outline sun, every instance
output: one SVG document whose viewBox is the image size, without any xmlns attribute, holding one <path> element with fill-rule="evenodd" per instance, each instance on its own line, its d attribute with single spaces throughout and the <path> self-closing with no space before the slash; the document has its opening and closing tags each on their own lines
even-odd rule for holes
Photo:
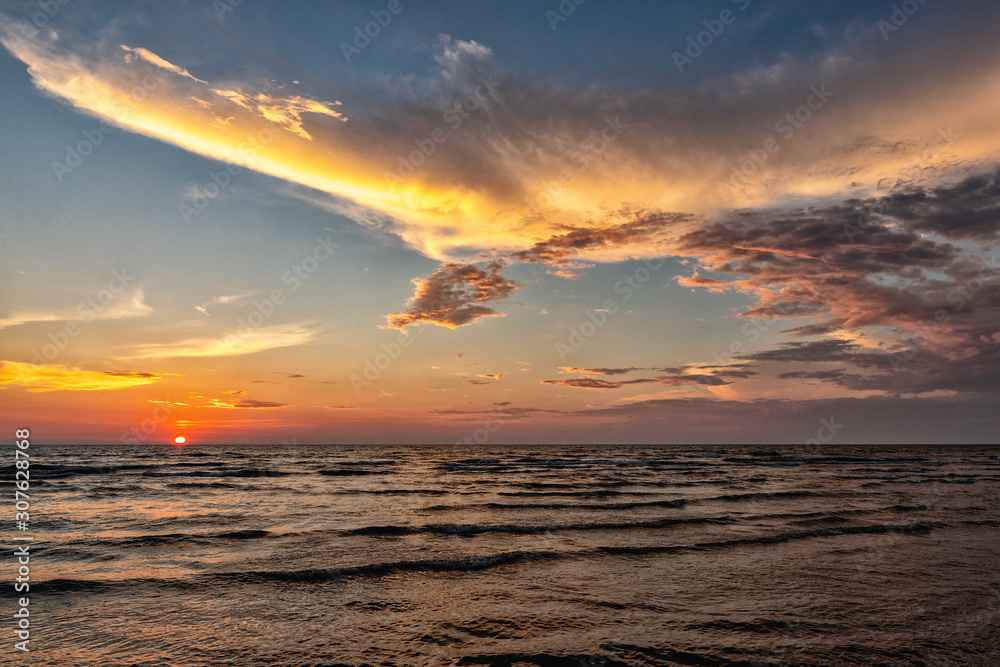
<svg viewBox="0 0 1000 667">
<path fill-rule="evenodd" d="M 178 445 L 182 445 L 186 442 L 186 438 L 183 436 L 178 436 L 174 439 L 174 443 Z"/>
</svg>

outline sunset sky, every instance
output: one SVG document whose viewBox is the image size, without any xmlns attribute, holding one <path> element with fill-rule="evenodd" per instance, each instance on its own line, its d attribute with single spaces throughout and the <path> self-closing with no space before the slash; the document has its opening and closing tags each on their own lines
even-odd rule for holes
<svg viewBox="0 0 1000 667">
<path fill-rule="evenodd" d="M 997 442 L 1000 437 L 1000 6 L 994 0 L 818 3 L 739 0 L 705 2 L 279 2 L 121 2 L 0 0 L 0 188 L 0 397 L 9 428 L 30 428 L 37 442 L 214 443 L 674 443 Z"/>
</svg>

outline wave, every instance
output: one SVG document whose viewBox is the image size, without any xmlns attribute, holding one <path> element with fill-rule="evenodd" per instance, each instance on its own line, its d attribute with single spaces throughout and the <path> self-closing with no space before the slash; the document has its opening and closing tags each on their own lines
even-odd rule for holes
<svg viewBox="0 0 1000 667">
<path fill-rule="evenodd" d="M 795 540 L 834 537 L 844 535 L 898 533 L 928 533 L 933 527 L 929 522 L 907 524 L 859 526 L 789 532 L 688 545 L 640 546 L 605 546 L 575 551 L 536 551 L 520 550 L 490 554 L 381 562 L 324 569 L 320 568 L 297 570 L 271 570 L 202 574 L 180 578 L 140 578 L 109 580 L 79 579 L 55 579 L 31 583 L 32 589 L 45 593 L 84 591 L 97 592 L 121 587 L 148 586 L 179 589 L 189 591 L 194 587 L 210 588 L 216 584 L 281 582 L 290 583 L 323 583 L 352 578 L 377 577 L 406 572 L 470 572 L 517 564 L 560 560 L 615 556 L 667 555 L 757 545 L 764 546 L 775 545 Z"/>
<path fill-rule="evenodd" d="M 596 497 L 619 496 L 627 496 L 660 495 L 652 492 L 626 491 L 619 491 L 607 489 L 602 490 L 582 491 L 498 491 L 496 495 L 505 496 L 542 497 L 550 496 L 561 497 Z"/>
<path fill-rule="evenodd" d="M 454 491 L 441 489 L 351 489 L 332 492 L 344 495 L 368 494 L 375 495 L 446 495 L 454 493 Z"/>
<path fill-rule="evenodd" d="M 501 533 L 523 535 L 528 535 L 552 532 L 644 529 L 663 528 L 678 525 L 691 525 L 720 524 L 730 522 L 732 517 L 669 518 L 634 522 L 592 522 L 536 525 L 500 524 L 429 524 L 418 526 L 402 526 L 396 525 L 370 526 L 340 532 L 343 536 L 401 536 L 427 533 L 464 536 L 472 536 L 490 533 Z"/>
<path fill-rule="evenodd" d="M 104 538 L 66 542 L 63 546 L 68 548 L 80 546 L 97 547 L 109 549 L 155 547 L 160 546 L 190 543 L 199 544 L 215 541 L 255 540 L 262 539 L 274 539 L 286 536 L 265 530 L 251 529 L 236 530 L 212 533 L 171 533 L 151 534 L 117 538 Z"/>
<path fill-rule="evenodd" d="M 266 477 L 281 477 L 295 474 L 291 472 L 266 469 L 242 468 L 240 469 L 230 469 L 204 470 L 173 472 L 153 471 L 144 472 L 142 476 L 151 477 L 245 477 L 249 478 Z"/>
<path fill-rule="evenodd" d="M 113 466 L 87 465 L 75 466 L 49 465 L 32 462 L 31 473 L 32 479 L 60 479 L 68 477 L 84 475 L 112 475 L 119 472 L 125 472 L 137 470 L 144 470 L 150 468 L 150 464 L 117 465 Z"/>
<path fill-rule="evenodd" d="M 381 576 L 401 572 L 472 572 L 510 564 L 534 561 L 554 560 L 564 556 L 558 552 L 518 550 L 496 554 L 414 560 L 406 560 L 327 569 L 314 569 L 283 571 L 252 571 L 244 573 L 224 573 L 213 576 L 242 582 L 265 581 L 320 583 L 362 576 Z"/>
<path fill-rule="evenodd" d="M 736 501 L 784 498 L 796 498 L 813 496 L 818 494 L 811 491 L 783 491 L 781 492 L 760 492 L 737 494 L 728 494 L 705 499 L 709 500 Z"/>
<path fill-rule="evenodd" d="M 665 553 L 674 553 L 720 549 L 741 546 L 777 544 L 802 539 L 839 536 L 844 535 L 898 533 L 928 533 L 934 526 L 928 522 L 889 525 L 881 524 L 862 526 L 849 526 L 838 528 L 817 529 L 804 531 L 791 531 L 761 536 L 740 538 L 729 540 L 697 543 L 693 545 L 623 547 L 599 547 L 598 549 L 608 554 L 635 555 Z"/>
<path fill-rule="evenodd" d="M 687 502 L 683 499 L 669 500 L 624 502 L 594 503 L 499 503 L 492 502 L 461 505 L 438 505 L 422 508 L 423 511 L 466 511 L 472 509 L 487 509 L 510 510 L 533 509 L 574 510 L 622 510 L 649 507 L 683 508 Z"/>
</svg>

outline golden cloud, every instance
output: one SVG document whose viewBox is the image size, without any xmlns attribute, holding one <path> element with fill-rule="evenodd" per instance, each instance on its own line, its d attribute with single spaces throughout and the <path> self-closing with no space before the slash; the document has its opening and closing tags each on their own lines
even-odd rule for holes
<svg viewBox="0 0 1000 667">
<path fill-rule="evenodd" d="M 156 374 L 131 371 L 89 371 L 62 366 L 42 366 L 2 360 L 0 367 L 0 384 L 27 386 L 30 392 L 65 391 L 95 391 L 125 388 L 150 384 L 162 378 L 165 374 Z"/>
</svg>

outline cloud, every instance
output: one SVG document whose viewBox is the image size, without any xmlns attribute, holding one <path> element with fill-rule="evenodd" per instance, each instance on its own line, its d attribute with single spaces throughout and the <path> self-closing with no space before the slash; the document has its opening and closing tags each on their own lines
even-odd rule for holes
<svg viewBox="0 0 1000 667">
<path fill-rule="evenodd" d="M 190 403 L 172 401 L 168 400 L 159 400 L 149 399 L 148 402 L 153 404 L 157 404 L 172 405 L 186 407 L 190 406 Z"/>
<path fill-rule="evenodd" d="M 612 437 L 618 442 L 684 443 L 699 442 L 802 445 L 816 436 L 824 423 L 839 425 L 839 430 L 832 436 L 831 444 L 880 442 L 912 445 L 922 443 L 981 443 L 1000 428 L 1000 416 L 994 408 L 996 398 L 982 397 L 960 401 L 946 397 L 898 398 L 874 396 L 865 398 L 842 398 L 807 400 L 760 399 L 741 401 L 710 398 L 664 398 L 569 412 L 566 416 L 572 419 L 587 419 L 586 432 L 597 438 Z M 809 457 L 823 452 L 803 448 L 798 456 Z M 828 429 L 822 437 L 831 438 Z"/>
<path fill-rule="evenodd" d="M 485 317 L 503 316 L 485 304 L 505 298 L 521 286 L 516 282 L 505 278 L 499 273 L 504 264 L 502 260 L 496 259 L 488 262 L 483 269 L 471 264 L 464 265 L 447 263 L 428 278 L 412 280 L 416 287 L 415 296 L 408 301 L 409 310 L 386 316 L 391 327 L 402 329 L 410 325 L 424 322 L 450 328 L 454 328 L 468 324 Z"/>
<path fill-rule="evenodd" d="M 242 299 L 254 296 L 256 292 L 243 292 L 238 294 L 226 295 L 222 295 L 212 298 L 210 301 L 194 306 L 195 309 L 208 316 L 208 307 L 217 304 L 227 304 L 235 302 Z M 200 191 L 198 191 L 198 195 L 200 196 Z"/>
<path fill-rule="evenodd" d="M 121 44 L 120 48 L 130 54 L 125 57 L 125 62 L 131 62 L 131 56 L 137 56 L 143 60 L 155 66 L 178 75 L 189 78 L 194 81 L 205 84 L 206 82 L 193 76 L 185 69 L 171 63 L 152 52 L 144 48 L 134 48 Z"/>
<path fill-rule="evenodd" d="M 645 384 L 657 384 L 676 387 L 688 385 L 721 386 L 731 384 L 730 378 L 746 378 L 757 374 L 750 363 L 737 363 L 732 365 L 710 366 L 693 364 L 684 366 L 660 369 L 661 377 L 613 381 L 607 381 L 588 377 L 565 380 L 542 380 L 541 384 L 575 387 L 591 389 L 617 389 L 628 385 Z M 560 373 L 578 373 L 612 375 L 622 375 L 636 371 L 652 369 L 630 367 L 626 368 L 609 368 L 587 369 L 571 367 L 560 367 Z"/>
<path fill-rule="evenodd" d="M 337 89 L 352 100 L 346 105 L 280 93 L 284 84 L 269 77 L 261 84 L 218 57 L 197 69 L 220 73 L 209 83 L 142 46 L 135 9 L 97 27 L 68 6 L 60 12 L 60 32 L 42 31 L 33 39 L 24 38 L 19 20 L 0 16 L 0 42 L 27 66 L 35 85 L 82 111 L 210 158 L 240 164 L 345 201 L 361 224 L 384 219 L 410 246 L 439 261 L 466 261 L 479 250 L 527 251 L 523 261 L 542 261 L 566 277 L 575 274 L 567 254 L 596 259 L 651 252 L 641 242 L 604 235 L 607 207 L 713 215 L 728 206 L 784 205 L 848 192 L 868 194 L 881 183 L 993 156 L 1000 145 L 1000 129 L 988 120 L 1000 112 L 996 67 L 997 49 L 983 26 L 960 21 L 961 29 L 928 34 L 910 23 L 914 38 L 889 43 L 889 59 L 877 32 L 867 34 L 880 49 L 861 48 L 856 32 L 831 29 L 823 50 L 808 57 L 787 53 L 716 75 L 707 70 L 696 87 L 685 81 L 659 81 L 657 86 L 633 90 L 618 82 L 576 86 L 555 78 L 506 66 L 487 44 L 441 36 L 428 53 L 416 54 L 416 72 L 363 79 L 333 76 Z M 822 117 L 779 144 L 781 151 L 745 178 L 738 167 L 784 115 L 802 105 L 819 81 L 834 93 Z M 231 45 L 222 23 L 202 22 L 177 42 L 189 68 L 199 66 L 201 43 Z M 409 162 L 416 138 L 430 137 L 437 128 L 446 128 L 447 140 L 416 168 Z M 442 114 L 467 99 L 477 100 L 477 110 L 457 129 L 451 129 Z M 962 127 L 962 137 L 928 155 L 942 126 Z M 148 68 L 158 74 L 142 100 L 130 94 L 149 77 Z M 248 140 L 270 133 L 274 138 L 247 149 Z M 718 191 L 737 174 L 728 196 Z M 957 10 L 937 9 L 957 17 Z"/>
<path fill-rule="evenodd" d="M 1000 230 L 1000 165 L 991 171 L 975 173 L 955 182 L 936 185 L 914 185 L 903 188 L 881 200 L 881 211 L 886 215 L 908 221 L 911 229 L 930 232 L 955 240 L 997 241 Z"/>
<path fill-rule="evenodd" d="M 276 408 L 287 407 L 288 404 L 252 399 L 242 399 L 234 404 L 234 407 L 238 409 L 243 409 Z"/>
<path fill-rule="evenodd" d="M 221 339 L 207 338 L 192 338 L 172 343 L 152 343 L 133 346 L 134 352 L 126 358 L 136 359 L 182 357 L 207 357 L 244 355 L 266 350 L 305 344 L 313 340 L 316 332 L 301 325 L 273 325 L 253 329 L 241 335 L 229 335 Z"/>
<path fill-rule="evenodd" d="M 807 379 L 830 380 L 835 380 L 843 377 L 845 371 L 841 369 L 821 371 L 796 371 L 779 374 L 777 377 L 780 379 Z"/>
<path fill-rule="evenodd" d="M 476 376 L 479 377 L 488 379 L 498 380 L 510 373 L 503 373 L 501 374 L 480 374 Z"/>
<path fill-rule="evenodd" d="M 222 391 L 221 393 L 228 395 L 239 396 L 243 395 L 246 393 L 242 390 L 233 390 L 229 391 Z"/>
<path fill-rule="evenodd" d="M 160 379 L 165 375 L 133 371 L 87 371 L 76 368 L 56 365 L 44 366 L 8 361 L 2 361 L 0 367 L 0 385 L 18 385 L 28 387 L 28 391 L 35 392 L 60 391 L 96 391 L 118 389 L 150 384 Z"/>
<path fill-rule="evenodd" d="M 62 310 L 48 313 L 34 312 L 25 312 L 13 314 L 6 317 L 0 318 L 0 329 L 31 323 L 54 321 L 77 321 L 88 322 L 94 320 L 114 320 L 148 316 L 154 312 L 152 308 L 144 303 L 144 291 L 140 289 L 133 289 L 129 294 L 117 299 L 106 305 L 102 305 L 92 299 L 82 303 L 72 310 Z"/>
<path fill-rule="evenodd" d="M 537 414 L 565 415 L 567 411 L 526 407 L 505 407 L 510 405 L 508 401 L 505 403 L 497 403 L 498 408 L 486 410 L 435 409 L 427 410 L 431 414 L 445 416 L 470 416 L 491 415 L 495 417 L 499 417 L 515 419 L 525 418 Z"/>
<path fill-rule="evenodd" d="M 618 261 L 634 257 L 648 257 L 666 252 L 678 232 L 677 226 L 694 221 L 695 217 L 691 214 L 657 211 L 653 212 L 640 208 L 626 206 L 606 215 L 599 226 L 574 228 L 567 232 L 551 236 L 545 240 L 537 242 L 528 249 L 510 253 L 511 258 L 528 263 L 543 263 L 556 265 L 577 266 L 575 260 L 586 258 L 604 261 Z"/>
<path fill-rule="evenodd" d="M 258 115 L 263 119 L 282 126 L 289 131 L 311 142 L 313 138 L 302 126 L 302 113 L 309 113 L 325 115 L 346 122 L 346 118 L 339 112 L 329 107 L 340 105 L 340 102 L 320 102 L 297 96 L 286 98 L 274 97 L 264 93 L 248 94 L 233 90 L 212 89 L 212 92 Z"/>
<path fill-rule="evenodd" d="M 799 209 L 738 212 L 685 234 L 680 240 L 681 250 L 715 273 L 732 275 L 732 288 L 751 297 L 754 303 L 739 316 L 775 320 L 810 319 L 814 321 L 783 330 L 784 335 L 822 340 L 792 341 L 741 358 L 755 362 L 833 363 L 857 368 L 827 380 L 851 389 L 885 391 L 894 395 L 940 391 L 993 391 L 1000 388 L 1000 360 L 993 337 L 1000 328 L 1000 266 L 970 245 L 1000 231 L 1000 219 L 993 214 L 1000 200 L 989 203 L 995 189 L 996 169 L 990 168 L 936 187 L 905 185 L 882 196 Z M 948 203 L 969 214 L 964 225 L 947 217 Z M 796 369 L 788 373 L 809 372 L 817 369 Z"/>
<path fill-rule="evenodd" d="M 565 373 L 611 375 L 619 375 L 641 370 L 649 370 L 651 369 L 633 367 L 621 368 L 604 368 L 590 369 L 571 367 L 559 367 L 559 373 Z"/>
<path fill-rule="evenodd" d="M 729 282 L 702 276 L 696 272 L 690 277 L 678 276 L 676 280 L 681 286 L 696 287 L 707 287 L 709 292 L 720 293 L 733 286 Z"/>
<path fill-rule="evenodd" d="M 591 378 L 575 378 L 567 380 L 541 380 L 542 384 L 594 389 L 617 389 L 627 385 L 654 383 L 659 381 L 655 379 L 637 379 L 622 381 L 607 381 Z"/>
</svg>

